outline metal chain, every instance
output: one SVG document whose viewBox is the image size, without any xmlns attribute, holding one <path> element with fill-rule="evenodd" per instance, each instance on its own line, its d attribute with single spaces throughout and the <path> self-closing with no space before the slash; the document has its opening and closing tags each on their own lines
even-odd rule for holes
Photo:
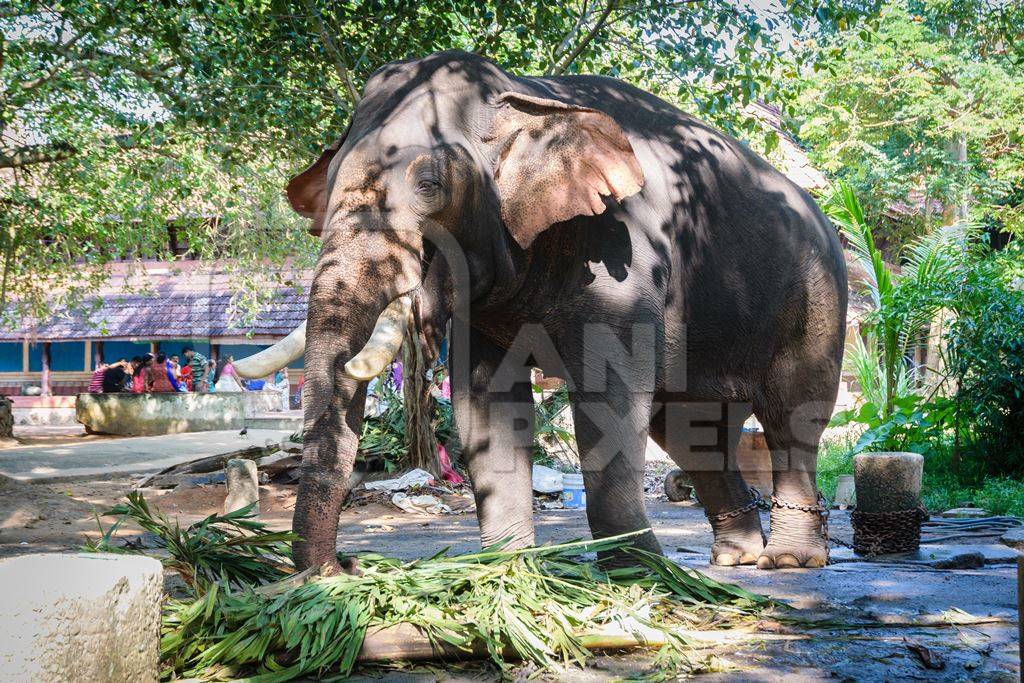
<svg viewBox="0 0 1024 683">
<path fill-rule="evenodd" d="M 861 555 L 872 556 L 915 551 L 919 548 L 922 522 L 927 521 L 930 517 L 926 508 L 919 504 L 915 509 L 883 512 L 869 512 L 854 510 L 851 514 L 851 522 L 854 532 L 854 541 L 852 545 L 845 544 Z"/>
<path fill-rule="evenodd" d="M 750 487 L 748 492 L 752 500 L 744 506 L 709 517 L 711 521 L 726 521 L 759 508 L 765 509 L 767 504 L 756 487 Z"/>
<path fill-rule="evenodd" d="M 770 507 L 801 511 L 811 513 L 818 513 L 821 525 L 821 532 L 824 539 L 826 550 L 826 564 L 827 558 L 829 539 L 829 507 L 823 494 L 819 491 L 817 494 L 816 503 L 812 504 L 802 504 L 796 503 L 782 499 L 774 495 L 770 496 Z"/>
</svg>

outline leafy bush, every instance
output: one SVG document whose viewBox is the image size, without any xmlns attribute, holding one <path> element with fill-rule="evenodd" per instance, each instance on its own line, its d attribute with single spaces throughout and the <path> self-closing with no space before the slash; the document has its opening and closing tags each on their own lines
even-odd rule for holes
<svg viewBox="0 0 1024 683">
<path fill-rule="evenodd" d="M 1024 249 L 1014 242 L 1006 250 L 979 261 L 965 275 L 964 279 L 949 295 L 951 305 L 956 311 L 956 316 L 945 336 L 947 363 L 955 383 L 956 421 L 956 440 L 968 456 L 984 461 L 985 469 L 990 474 L 1024 474 L 1024 371 L 1024 287 L 1020 278 Z"/>
</svg>

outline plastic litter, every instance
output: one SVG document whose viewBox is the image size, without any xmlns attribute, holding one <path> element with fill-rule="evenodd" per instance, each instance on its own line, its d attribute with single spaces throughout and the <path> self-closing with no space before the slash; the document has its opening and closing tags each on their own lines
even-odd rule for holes
<svg viewBox="0 0 1024 683">
<path fill-rule="evenodd" d="M 399 491 L 408 489 L 414 486 L 420 486 L 430 484 L 433 480 L 433 476 L 427 471 L 418 468 L 408 472 L 400 477 L 393 479 L 383 480 L 363 483 L 366 490 Z"/>
<path fill-rule="evenodd" d="M 561 493 L 563 489 L 563 473 L 548 467 L 542 465 L 534 464 L 532 471 L 532 487 L 535 492 L 542 493 Z"/>
<path fill-rule="evenodd" d="M 413 513 L 442 514 L 450 514 L 452 509 L 435 496 L 426 494 L 422 495 L 410 496 L 402 492 L 397 492 L 392 496 L 391 503 L 404 511 Z"/>
</svg>

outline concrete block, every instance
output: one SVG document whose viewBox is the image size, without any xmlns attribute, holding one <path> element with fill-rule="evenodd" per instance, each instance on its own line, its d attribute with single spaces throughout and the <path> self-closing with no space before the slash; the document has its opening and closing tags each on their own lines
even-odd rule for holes
<svg viewBox="0 0 1024 683">
<path fill-rule="evenodd" d="M 1019 526 L 1008 530 L 1002 535 L 1000 539 L 1002 543 L 1018 551 L 1024 551 L 1024 527 Z"/>
<path fill-rule="evenodd" d="M 229 459 L 225 469 L 227 494 L 224 505 L 224 514 L 238 510 L 251 504 L 255 504 L 253 512 L 259 514 L 259 498 L 258 471 L 255 461 L 247 459 Z"/>
<path fill-rule="evenodd" d="M 3 627 L 0 631 L 0 681 L 87 681 L 92 682 L 157 681 L 160 616 L 163 582 L 162 567 L 157 560 L 143 556 L 81 553 L 68 555 L 52 554 L 21 556 L 0 562 L 0 612 L 3 616 Z"/>
<path fill-rule="evenodd" d="M 240 429 L 244 426 L 246 403 L 245 392 L 222 392 L 211 394 L 181 392 L 177 393 L 132 394 L 78 394 L 75 408 L 77 418 L 90 432 L 134 436 L 161 435 L 188 432 Z"/>
<path fill-rule="evenodd" d="M 919 453 L 890 452 L 888 453 L 862 453 L 854 456 L 855 486 L 858 509 L 865 512 L 883 512 L 914 509 L 919 505 L 924 459 Z"/>
</svg>

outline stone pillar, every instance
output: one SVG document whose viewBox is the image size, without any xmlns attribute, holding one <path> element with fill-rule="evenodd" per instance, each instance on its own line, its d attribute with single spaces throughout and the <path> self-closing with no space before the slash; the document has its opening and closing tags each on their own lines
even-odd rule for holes
<svg viewBox="0 0 1024 683">
<path fill-rule="evenodd" d="M 0 612 L 3 616 L 3 627 L 0 631 L 0 679 L 12 681 L 87 681 L 99 683 L 129 681 L 157 681 L 163 573 L 161 564 L 156 559 L 135 555 L 81 553 L 68 555 L 48 554 L 21 556 L 0 562 Z"/>
<path fill-rule="evenodd" d="M 0 396 L 0 443 L 8 442 L 13 440 L 13 430 L 14 422 L 12 409 L 13 403 L 10 399 L 5 396 Z"/>
<path fill-rule="evenodd" d="M 904 452 L 888 452 L 886 453 L 862 453 L 854 456 L 855 481 L 857 509 L 863 512 L 886 512 L 915 509 L 919 506 L 923 471 L 924 458 L 920 454 Z"/>
<path fill-rule="evenodd" d="M 51 371 L 50 367 L 51 355 L 51 347 L 50 342 L 45 342 L 42 347 L 41 358 L 41 395 L 46 396 L 51 396 Z"/>
<path fill-rule="evenodd" d="M 227 494 L 224 505 L 224 514 L 233 512 L 254 503 L 253 513 L 259 514 L 259 494 L 257 466 L 255 461 L 242 458 L 236 458 L 227 460 L 225 473 Z"/>
</svg>

